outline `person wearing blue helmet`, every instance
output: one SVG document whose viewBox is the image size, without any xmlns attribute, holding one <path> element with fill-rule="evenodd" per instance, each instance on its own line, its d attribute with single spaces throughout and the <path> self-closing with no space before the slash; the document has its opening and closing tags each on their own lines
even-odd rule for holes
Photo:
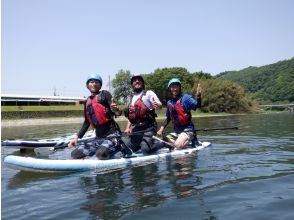
<svg viewBox="0 0 294 220">
<path fill-rule="evenodd" d="M 90 92 L 90 96 L 86 100 L 84 104 L 84 116 L 85 118 L 82 126 L 80 130 L 73 138 L 69 143 L 68 146 L 70 148 L 77 144 L 78 139 L 82 138 L 90 126 L 95 130 L 96 137 L 95 140 L 87 143 L 83 143 L 79 145 L 73 150 L 71 154 L 72 158 L 76 159 L 80 159 L 88 156 L 90 157 L 96 154 L 99 159 L 109 159 L 116 153 L 121 150 L 121 145 L 120 139 L 118 139 L 120 132 L 119 128 L 114 119 L 115 116 L 121 115 L 121 111 L 118 107 L 109 91 L 101 90 L 102 84 L 102 79 L 100 75 L 96 73 L 92 73 L 87 77 L 86 82 L 87 87 Z"/>
<path fill-rule="evenodd" d="M 174 132 L 167 135 L 166 138 L 167 141 L 174 144 L 177 149 L 180 149 L 185 147 L 192 141 L 193 146 L 198 143 L 196 133 L 192 119 L 191 110 L 195 110 L 201 106 L 201 100 L 202 88 L 200 84 L 198 84 L 196 95 L 196 100 L 191 95 L 187 94 L 182 94 L 181 87 L 181 82 L 178 78 L 174 78 L 168 81 L 168 89 L 170 93 L 172 98 L 167 102 L 166 119 L 161 127 L 156 134 L 163 136 L 164 130 L 171 120 L 174 126 L 173 129 Z"/>
<path fill-rule="evenodd" d="M 124 112 L 126 117 L 128 118 L 128 122 L 125 131 L 129 135 L 122 137 L 122 139 L 126 146 L 134 152 L 135 152 L 141 149 L 144 154 L 148 154 L 152 153 L 156 150 L 152 136 L 156 135 L 157 127 L 156 118 L 157 116 L 155 111 L 162 108 L 162 104 L 157 96 L 153 91 L 149 90 L 145 91 L 145 86 L 144 79 L 143 75 L 139 74 L 132 75 L 130 80 L 133 91 L 133 93 L 130 99 L 130 102 Z M 131 135 L 134 131 L 137 135 Z"/>
</svg>

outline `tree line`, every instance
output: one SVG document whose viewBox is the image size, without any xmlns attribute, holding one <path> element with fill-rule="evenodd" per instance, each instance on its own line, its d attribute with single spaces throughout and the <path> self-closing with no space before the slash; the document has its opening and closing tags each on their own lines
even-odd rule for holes
<svg viewBox="0 0 294 220">
<path fill-rule="evenodd" d="M 276 63 L 263 66 L 259 67 L 249 67 L 239 71 L 229 71 L 221 73 L 215 76 L 221 79 L 229 80 L 235 82 L 244 87 L 247 92 L 255 99 L 264 104 L 280 102 L 289 103 L 294 102 L 294 58 L 293 58 L 289 60 L 280 61 Z"/>
<path fill-rule="evenodd" d="M 210 75 L 209 73 L 199 72 L 189 73 L 186 68 L 178 67 L 157 69 L 153 72 L 148 74 L 144 74 L 145 86 L 146 90 L 153 90 L 158 96 L 161 101 L 165 105 L 170 96 L 167 86 L 170 79 L 177 78 L 182 82 L 182 92 L 191 94 L 194 97 L 196 97 L 196 89 L 199 82 L 204 88 L 202 99 L 202 107 L 200 110 L 204 112 L 226 112 L 230 113 L 251 112 L 254 110 L 255 106 L 254 102 L 246 93 L 242 86 L 230 81 L 219 79 Z M 114 90 L 114 95 L 115 99 L 120 101 L 123 104 L 127 104 L 132 93 L 132 89 L 130 85 L 131 72 L 128 70 L 119 70 L 112 82 Z"/>
</svg>

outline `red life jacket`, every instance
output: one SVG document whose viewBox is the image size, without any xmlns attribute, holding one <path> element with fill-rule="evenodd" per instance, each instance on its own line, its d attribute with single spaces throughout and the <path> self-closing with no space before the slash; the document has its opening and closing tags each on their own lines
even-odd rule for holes
<svg viewBox="0 0 294 220">
<path fill-rule="evenodd" d="M 182 98 L 180 98 L 176 103 L 174 106 L 170 100 L 168 103 L 168 107 L 170 115 L 171 120 L 174 125 L 175 123 L 175 115 L 177 115 L 177 120 L 180 125 L 185 125 L 189 123 L 191 119 L 191 113 L 186 111 L 184 107 L 181 102 Z"/>
<path fill-rule="evenodd" d="M 147 121 L 151 122 L 151 121 L 155 120 L 155 114 L 154 110 L 152 110 L 150 111 L 146 105 L 144 103 L 142 99 L 143 95 L 147 94 L 146 93 L 145 90 L 142 94 L 134 104 L 134 105 L 129 104 L 128 109 L 128 118 L 132 125 L 133 124 L 142 124 L 142 123 Z"/>
<path fill-rule="evenodd" d="M 103 91 L 97 95 L 93 97 L 95 98 L 88 97 L 88 98 L 86 102 L 86 116 L 92 127 L 93 127 L 104 124 L 111 120 L 112 118 L 112 116 L 108 107 L 105 106 L 105 100 L 104 96 L 102 96 Z"/>
</svg>

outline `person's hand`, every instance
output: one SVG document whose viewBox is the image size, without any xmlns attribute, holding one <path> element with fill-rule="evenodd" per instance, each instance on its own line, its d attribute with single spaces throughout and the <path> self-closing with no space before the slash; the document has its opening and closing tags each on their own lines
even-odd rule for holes
<svg viewBox="0 0 294 220">
<path fill-rule="evenodd" d="M 156 110 L 157 110 L 161 108 L 161 105 L 157 102 L 156 101 L 154 96 L 151 97 L 151 101 L 152 107 Z"/>
<path fill-rule="evenodd" d="M 196 97 L 200 97 L 203 91 L 203 89 L 200 83 L 199 85 L 198 83 L 196 91 Z"/>
<path fill-rule="evenodd" d="M 131 129 L 130 128 L 126 128 L 124 132 L 124 133 L 129 134 L 131 133 Z"/>
<path fill-rule="evenodd" d="M 112 97 L 110 107 L 112 112 L 118 112 L 119 110 L 119 109 L 116 103 L 115 103 L 113 98 Z"/>
<path fill-rule="evenodd" d="M 77 136 L 74 136 L 71 140 L 68 145 L 68 148 L 71 148 L 75 146 L 76 144 L 77 146 L 78 138 Z"/>
<path fill-rule="evenodd" d="M 163 136 L 164 127 L 162 127 L 157 131 L 157 135 L 162 136 Z"/>
</svg>

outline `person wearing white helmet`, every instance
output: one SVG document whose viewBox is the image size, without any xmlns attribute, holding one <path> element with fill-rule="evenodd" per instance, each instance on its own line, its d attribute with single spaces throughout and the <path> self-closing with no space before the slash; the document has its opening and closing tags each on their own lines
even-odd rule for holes
<svg viewBox="0 0 294 220">
<path fill-rule="evenodd" d="M 176 78 L 172 78 L 168 83 L 168 89 L 172 97 L 167 103 L 166 119 L 160 129 L 158 130 L 157 134 L 163 136 L 164 130 L 171 120 L 174 126 L 173 128 L 174 132 L 167 135 L 166 137 L 167 141 L 174 144 L 177 149 L 180 149 L 185 147 L 192 141 L 193 146 L 198 144 L 195 128 L 192 121 L 191 110 L 195 110 L 201 106 L 201 100 L 202 88 L 200 84 L 198 84 L 196 95 L 196 100 L 191 95 L 187 94 L 182 94 L 181 87 L 181 81 Z"/>
<path fill-rule="evenodd" d="M 128 148 L 135 152 L 141 149 L 144 154 L 148 154 L 152 153 L 156 150 L 154 147 L 154 140 L 151 136 L 156 135 L 157 127 L 156 118 L 157 116 L 155 110 L 162 109 L 162 104 L 157 96 L 153 91 L 149 90 L 145 91 L 145 86 L 144 79 L 143 75 L 139 74 L 135 74 L 131 76 L 131 85 L 133 89 L 133 93 L 129 104 L 125 111 L 125 115 L 128 119 L 128 122 L 125 131 L 128 135 L 121 138 Z M 131 135 L 134 131 L 137 135 Z"/>
<path fill-rule="evenodd" d="M 95 129 L 96 136 L 95 140 L 87 143 L 81 143 L 73 150 L 71 154 L 72 158 L 76 159 L 80 159 L 88 156 L 90 157 L 96 154 L 99 159 L 109 159 L 116 153 L 121 150 L 120 145 L 120 141 L 117 137 L 119 136 L 120 131 L 118 126 L 114 120 L 115 115 L 121 115 L 121 110 L 120 110 L 109 92 L 105 90 L 101 90 L 102 84 L 102 79 L 100 75 L 96 73 L 93 73 L 88 76 L 86 81 L 86 85 L 91 94 L 87 99 L 84 104 L 84 122 L 80 130 L 69 143 L 68 146 L 70 148 L 77 144 L 78 139 L 82 138 L 90 126 Z"/>
</svg>

